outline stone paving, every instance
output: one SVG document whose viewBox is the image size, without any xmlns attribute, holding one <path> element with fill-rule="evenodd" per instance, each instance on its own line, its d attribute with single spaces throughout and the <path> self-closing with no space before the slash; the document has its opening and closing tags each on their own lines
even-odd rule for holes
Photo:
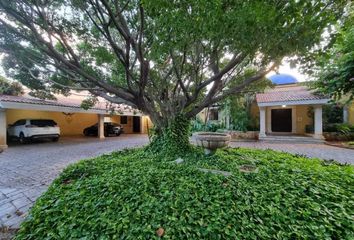
<svg viewBox="0 0 354 240">
<path fill-rule="evenodd" d="M 16 144 L 10 147 L 0 154 L 0 239 L 2 239 L 1 234 L 1 229 L 8 228 L 17 228 L 26 216 L 27 212 L 37 198 L 46 190 L 48 186 L 66 166 L 79 160 L 94 157 L 106 153 L 126 148 L 131 148 L 144 145 L 148 143 L 148 139 L 146 135 L 122 135 L 118 137 L 112 137 L 101 140 L 94 138 L 85 138 L 81 137 L 73 138 L 62 138 L 59 142 L 55 143 L 50 142 L 46 143 L 35 143 L 23 145 Z"/>
<path fill-rule="evenodd" d="M 354 164 L 354 150 L 330 146 L 325 144 L 289 142 L 277 142 L 255 141 L 248 141 L 250 142 L 243 141 L 237 142 L 239 141 L 235 141 L 230 143 L 230 147 L 242 147 L 249 148 L 266 149 L 270 149 L 287 152 L 295 154 L 302 154 L 308 157 L 313 158 L 319 158 L 327 160 L 334 160 L 341 163 L 346 164 Z"/>
<path fill-rule="evenodd" d="M 38 197 L 46 190 L 48 186 L 66 166 L 79 160 L 93 157 L 116 150 L 127 148 L 131 148 L 144 145 L 148 143 L 148 139 L 146 135 L 124 135 L 117 137 L 107 138 L 103 140 L 99 140 L 96 138 L 63 138 L 57 143 L 38 143 L 22 145 L 14 145 L 0 154 L 0 240 L 1 238 L 1 228 L 17 228 L 26 216 L 28 211 Z M 344 163 L 354 164 L 354 150 L 339 148 L 322 144 L 298 143 L 274 143 L 259 141 L 261 142 L 231 142 L 231 147 L 241 147 L 265 149 L 271 149 L 293 153 L 305 154 L 309 157 L 316 157 L 324 159 L 334 159 L 339 162 Z"/>
</svg>

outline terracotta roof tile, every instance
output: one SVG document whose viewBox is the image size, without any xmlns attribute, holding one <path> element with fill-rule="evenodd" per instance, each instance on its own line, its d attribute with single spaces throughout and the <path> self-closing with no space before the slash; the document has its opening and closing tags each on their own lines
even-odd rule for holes
<svg viewBox="0 0 354 240">
<path fill-rule="evenodd" d="M 294 84 L 295 85 L 277 86 L 272 89 L 266 90 L 264 93 L 256 94 L 256 99 L 258 103 L 284 102 L 313 100 L 317 100 L 328 99 L 328 97 L 319 95 L 316 95 L 310 90 L 305 86 Z"/>
</svg>

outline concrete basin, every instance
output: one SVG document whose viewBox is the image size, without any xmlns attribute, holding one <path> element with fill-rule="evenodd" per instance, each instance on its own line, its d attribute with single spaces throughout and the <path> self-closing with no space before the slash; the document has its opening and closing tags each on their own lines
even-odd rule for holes
<svg viewBox="0 0 354 240">
<path fill-rule="evenodd" d="M 198 132 L 194 134 L 194 136 L 196 140 L 196 144 L 204 148 L 206 154 L 209 154 L 213 152 L 218 148 L 228 147 L 231 137 L 229 134 L 224 133 L 204 132 Z"/>
</svg>

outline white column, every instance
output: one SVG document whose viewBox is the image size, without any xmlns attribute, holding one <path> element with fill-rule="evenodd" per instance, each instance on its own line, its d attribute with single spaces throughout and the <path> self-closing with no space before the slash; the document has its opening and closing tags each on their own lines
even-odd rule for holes
<svg viewBox="0 0 354 240">
<path fill-rule="evenodd" d="M 258 108 L 260 109 L 260 128 L 259 137 L 266 137 L 266 107 L 262 107 Z"/>
<path fill-rule="evenodd" d="M 230 114 L 229 116 L 230 112 L 228 112 L 226 116 L 225 122 L 227 122 L 225 124 L 227 129 L 230 129 Z"/>
<path fill-rule="evenodd" d="M 348 105 L 344 105 L 343 110 L 343 123 L 348 123 L 349 121 L 349 114 Z"/>
<path fill-rule="evenodd" d="M 4 109 L 0 109 L 0 149 L 4 149 L 8 147 L 7 144 L 7 127 L 6 114 L 6 110 Z"/>
<path fill-rule="evenodd" d="M 323 139 L 323 134 L 322 117 L 322 105 L 315 105 L 314 108 L 314 138 L 321 139 Z"/>
<path fill-rule="evenodd" d="M 100 114 L 98 114 L 98 136 L 100 139 L 104 139 L 105 138 L 104 133 L 104 115 Z"/>
</svg>

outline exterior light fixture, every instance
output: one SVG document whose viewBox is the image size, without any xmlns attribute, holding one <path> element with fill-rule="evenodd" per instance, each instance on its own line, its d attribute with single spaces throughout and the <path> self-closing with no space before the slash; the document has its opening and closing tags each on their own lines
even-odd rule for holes
<svg viewBox="0 0 354 240">
<path fill-rule="evenodd" d="M 287 107 L 285 106 L 287 105 L 282 105 L 283 108 Z"/>
</svg>

